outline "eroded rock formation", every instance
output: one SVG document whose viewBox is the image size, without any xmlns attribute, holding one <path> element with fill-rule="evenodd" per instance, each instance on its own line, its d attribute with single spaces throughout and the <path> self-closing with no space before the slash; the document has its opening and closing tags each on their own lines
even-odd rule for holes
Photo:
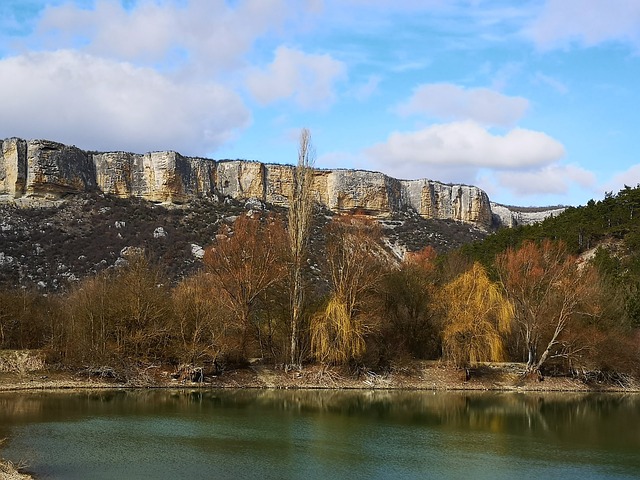
<svg viewBox="0 0 640 480">
<path fill-rule="evenodd" d="M 221 161 L 183 156 L 175 152 L 156 152 L 141 154 L 122 152 L 94 153 L 51 141 L 10 138 L 3 141 L 0 155 L 0 194 L 14 198 L 27 197 L 57 197 L 71 193 L 98 191 L 123 197 L 139 197 L 156 202 L 187 202 L 194 197 L 218 194 L 241 200 L 253 198 L 279 205 L 287 205 L 292 189 L 293 166 L 244 161 Z M 316 170 L 314 174 L 314 189 L 317 200 L 333 211 L 339 212 L 358 211 L 379 216 L 386 216 L 394 212 L 409 208 L 426 218 L 447 219 L 471 223 L 486 228 L 492 226 L 492 210 L 487 194 L 477 187 L 462 185 L 447 185 L 429 180 L 397 180 L 381 173 L 358 170 L 338 169 L 334 170 Z"/>
</svg>

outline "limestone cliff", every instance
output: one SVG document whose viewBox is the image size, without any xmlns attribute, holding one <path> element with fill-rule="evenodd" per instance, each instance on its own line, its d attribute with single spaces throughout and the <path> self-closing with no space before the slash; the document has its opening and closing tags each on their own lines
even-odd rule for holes
<svg viewBox="0 0 640 480">
<path fill-rule="evenodd" d="M 286 206 L 292 190 L 293 166 L 244 161 L 221 161 L 183 156 L 175 152 L 156 152 L 141 154 L 122 152 L 86 152 L 75 147 L 44 140 L 26 140 L 10 138 L 3 141 L 0 156 L 0 194 L 14 198 L 27 197 L 58 197 L 66 194 L 93 191 L 98 191 L 123 197 L 138 197 L 157 202 L 188 202 L 191 198 L 217 194 L 241 200 L 251 198 Z M 413 209 L 425 218 L 446 219 L 467 222 L 485 228 L 492 226 L 492 210 L 487 194 L 477 187 L 462 185 L 447 185 L 429 180 L 399 180 L 377 172 L 344 169 L 318 170 L 314 172 L 314 189 L 317 200 L 333 211 L 340 212 L 359 211 L 378 216 L 385 216 L 404 209 Z"/>
<path fill-rule="evenodd" d="M 565 211 L 567 207 L 561 206 L 555 206 L 535 208 L 511 207 L 491 202 L 491 207 L 494 218 L 494 224 L 510 228 L 522 225 L 529 225 L 540 222 L 549 217 L 553 217 L 558 215 Z"/>
</svg>

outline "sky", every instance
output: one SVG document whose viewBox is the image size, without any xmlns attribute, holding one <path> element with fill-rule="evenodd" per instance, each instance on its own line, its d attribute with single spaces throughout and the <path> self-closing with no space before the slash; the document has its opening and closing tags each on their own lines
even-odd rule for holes
<svg viewBox="0 0 640 480">
<path fill-rule="evenodd" d="M 426 178 L 447 183 L 475 185 L 487 191 L 492 201 L 518 206 L 579 205 L 640 182 L 640 0 L 1 0 L 0 5 L 0 138 L 50 139 L 89 150 L 143 152 L 165 150 L 214 159 L 246 159 L 272 163 L 296 163 L 300 129 L 309 128 L 315 150 L 315 166 L 322 168 L 354 168 L 377 171 L 402 179 Z"/>
</svg>

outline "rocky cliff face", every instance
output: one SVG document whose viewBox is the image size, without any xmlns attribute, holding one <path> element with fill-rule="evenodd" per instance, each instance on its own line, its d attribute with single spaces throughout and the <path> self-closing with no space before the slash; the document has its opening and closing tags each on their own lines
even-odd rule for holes
<svg viewBox="0 0 640 480">
<path fill-rule="evenodd" d="M 494 219 L 494 224 L 497 225 L 511 228 L 523 225 L 529 225 L 541 222 L 548 217 L 553 217 L 558 215 L 565 211 L 567 207 L 559 206 L 551 207 L 533 208 L 511 207 L 491 202 L 491 207 Z"/>
<path fill-rule="evenodd" d="M 27 197 L 59 197 L 66 194 L 99 191 L 121 197 L 137 197 L 156 202 L 170 202 L 183 203 L 200 196 L 223 195 L 239 200 L 255 198 L 265 202 L 286 206 L 292 190 L 293 166 L 243 161 L 221 161 L 183 156 L 175 152 L 156 152 L 141 154 L 122 152 L 94 153 L 51 141 L 10 138 L 3 141 L 0 156 L 0 194 L 14 198 Z M 378 216 L 386 216 L 405 209 L 412 209 L 425 218 L 456 220 L 487 228 L 491 226 L 493 220 L 490 202 L 486 193 L 477 187 L 462 185 L 447 185 L 429 180 L 398 180 L 377 172 L 339 169 L 335 170 L 315 170 L 314 175 L 314 189 L 317 200 L 335 212 L 361 211 Z"/>
</svg>

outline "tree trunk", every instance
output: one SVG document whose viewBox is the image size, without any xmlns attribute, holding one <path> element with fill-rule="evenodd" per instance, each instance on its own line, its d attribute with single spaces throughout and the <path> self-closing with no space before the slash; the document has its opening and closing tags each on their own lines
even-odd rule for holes
<svg viewBox="0 0 640 480">
<path fill-rule="evenodd" d="M 527 368 L 528 372 L 532 367 L 535 361 L 535 348 L 532 346 L 528 346 L 528 353 Z"/>
<path fill-rule="evenodd" d="M 553 336 L 549 342 L 545 350 L 541 356 L 535 367 L 535 371 L 540 372 L 542 366 L 547 359 L 550 353 L 552 348 L 556 345 L 558 337 L 562 332 L 566 323 L 565 319 L 561 317 L 558 321 Z"/>
</svg>

